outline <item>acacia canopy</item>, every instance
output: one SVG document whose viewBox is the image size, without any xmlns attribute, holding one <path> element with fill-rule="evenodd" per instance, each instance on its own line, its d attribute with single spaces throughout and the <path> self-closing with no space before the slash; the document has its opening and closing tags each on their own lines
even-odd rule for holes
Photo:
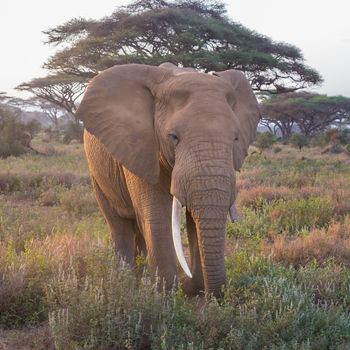
<svg viewBox="0 0 350 350">
<path fill-rule="evenodd" d="M 320 83 L 322 79 L 317 71 L 307 66 L 300 50 L 292 45 L 276 42 L 229 19 L 224 4 L 216 1 L 184 0 L 169 1 L 163 0 L 138 0 L 127 6 L 120 7 L 110 15 L 99 20 L 76 18 L 45 32 L 48 43 L 58 45 L 61 49 L 45 63 L 45 67 L 51 71 L 88 78 L 107 68 L 117 64 L 136 63 L 155 65 L 168 61 L 178 65 L 195 68 L 206 72 L 230 69 L 239 69 L 246 73 L 255 90 L 277 92 L 293 91 Z"/>
</svg>

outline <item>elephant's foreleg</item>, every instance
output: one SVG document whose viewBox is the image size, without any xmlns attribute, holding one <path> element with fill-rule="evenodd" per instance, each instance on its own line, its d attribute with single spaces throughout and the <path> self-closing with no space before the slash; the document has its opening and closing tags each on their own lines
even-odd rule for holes
<svg viewBox="0 0 350 350">
<path fill-rule="evenodd" d="M 125 176 L 137 219 L 138 225 L 146 244 L 147 250 L 147 259 L 151 269 L 164 282 L 167 289 L 172 288 L 177 272 L 176 256 L 172 238 L 171 219 L 171 212 L 172 198 L 168 191 L 170 185 L 166 183 L 166 179 L 161 177 L 159 183 L 155 185 L 151 185 L 137 177 L 137 176 L 125 169 Z"/>
<path fill-rule="evenodd" d="M 95 179 L 92 179 L 94 189 L 97 200 L 100 208 L 109 227 L 116 251 L 126 262 L 132 266 L 134 265 L 135 241 L 134 220 L 127 219 L 120 217 L 117 211 L 110 203 L 98 185 Z"/>
<path fill-rule="evenodd" d="M 147 249 L 145 240 L 136 223 L 135 225 L 135 258 L 138 256 L 142 256 L 146 257 L 147 255 Z"/>
</svg>

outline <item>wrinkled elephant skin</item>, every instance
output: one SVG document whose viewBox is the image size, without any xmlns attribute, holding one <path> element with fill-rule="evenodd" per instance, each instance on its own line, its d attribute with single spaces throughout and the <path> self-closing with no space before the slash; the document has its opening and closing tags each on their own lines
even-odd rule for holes
<svg viewBox="0 0 350 350">
<path fill-rule="evenodd" d="M 234 70 L 205 74 L 166 63 L 158 67 L 132 64 L 112 67 L 97 75 L 90 83 L 78 111 L 78 115 L 85 127 L 84 140 L 87 158 L 94 188 L 99 205 L 111 232 L 116 249 L 132 266 L 136 254 L 145 254 L 151 267 L 164 281 L 167 288 L 171 288 L 177 273 L 176 255 L 187 276 L 185 288 L 189 294 L 196 294 L 201 291 L 219 296 L 225 281 L 224 254 L 225 224 L 229 213 L 233 220 L 238 216 L 233 207 L 236 195 L 235 174 L 241 167 L 250 144 L 254 140 L 259 116 L 258 104 L 248 81 L 242 73 Z M 187 227 L 190 257 L 190 268 L 184 257 L 181 241 L 179 219 L 182 206 L 186 208 Z"/>
</svg>

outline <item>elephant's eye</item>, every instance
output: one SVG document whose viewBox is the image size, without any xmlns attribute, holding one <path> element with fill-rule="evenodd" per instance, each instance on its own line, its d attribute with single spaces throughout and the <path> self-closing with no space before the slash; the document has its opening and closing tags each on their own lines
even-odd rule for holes
<svg viewBox="0 0 350 350">
<path fill-rule="evenodd" d="M 177 135 L 173 133 L 169 133 L 168 136 L 170 140 L 175 146 L 179 143 L 179 139 Z"/>
</svg>

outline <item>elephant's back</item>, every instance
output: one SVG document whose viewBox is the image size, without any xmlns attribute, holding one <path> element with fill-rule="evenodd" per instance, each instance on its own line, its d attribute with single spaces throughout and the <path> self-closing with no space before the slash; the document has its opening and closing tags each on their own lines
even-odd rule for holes
<svg viewBox="0 0 350 350">
<path fill-rule="evenodd" d="M 101 142 L 93 135 L 85 129 L 84 132 L 84 146 L 90 172 L 91 175 L 97 183 L 105 196 L 116 210 L 121 217 L 132 218 L 135 216 L 124 175 L 123 168 L 115 159 Z"/>
</svg>

